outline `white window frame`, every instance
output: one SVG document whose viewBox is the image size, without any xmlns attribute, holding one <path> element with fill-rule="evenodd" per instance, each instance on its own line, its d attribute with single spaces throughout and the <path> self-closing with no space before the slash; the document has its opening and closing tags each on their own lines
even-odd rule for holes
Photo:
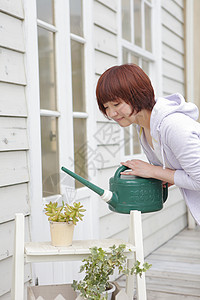
<svg viewBox="0 0 200 300">
<path fill-rule="evenodd" d="M 150 63 L 149 74 L 153 87 L 154 87 L 155 97 L 162 95 L 162 49 L 161 16 L 161 0 L 154 0 L 154 2 L 151 6 L 152 8 L 152 16 L 151 20 L 152 24 L 152 53 L 148 51 L 143 48 L 141 48 L 134 44 L 134 30 L 132 30 L 131 37 L 131 42 L 127 41 L 122 38 L 122 29 L 121 6 L 121 0 L 119 0 L 119 14 L 118 18 L 119 28 L 121 28 L 118 38 L 118 43 L 119 47 L 118 51 L 119 55 L 119 64 L 123 64 L 123 48 L 125 48 L 131 52 L 136 56 L 138 56 L 140 64 L 142 59 L 147 59 Z M 138 159 L 147 160 L 145 155 L 142 150 L 140 154 L 136 154 L 124 155 L 124 147 L 121 143 L 120 150 L 121 148 L 120 156 L 122 161 L 134 159 Z M 132 28 L 134 28 L 133 19 L 133 0 L 131 3 L 131 16 Z M 143 30 L 144 26 L 142 28 L 142 45 L 144 45 L 144 41 L 145 37 Z M 120 141 L 123 141 L 124 135 L 123 129 L 121 129 Z M 144 10 L 142 10 L 142 21 L 144 24 Z M 145 1 L 149 5 L 147 0 L 143 0 L 143 6 Z M 133 146 L 132 139 L 130 145 Z"/>
</svg>

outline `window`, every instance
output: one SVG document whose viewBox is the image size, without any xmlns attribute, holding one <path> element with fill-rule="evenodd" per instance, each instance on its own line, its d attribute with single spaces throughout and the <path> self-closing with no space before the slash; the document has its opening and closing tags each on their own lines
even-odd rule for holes
<svg viewBox="0 0 200 300">
<path fill-rule="evenodd" d="M 121 19 L 122 31 L 121 35 L 122 55 L 122 63 L 133 63 L 139 65 L 145 72 L 151 78 L 151 72 L 153 63 L 155 60 L 153 50 L 153 43 L 152 28 L 153 24 L 152 20 L 153 10 L 153 4 L 154 0 L 121 0 Z M 124 155 L 129 156 L 141 153 L 141 149 L 136 130 L 134 125 L 123 129 L 124 141 Z"/>
<path fill-rule="evenodd" d="M 66 150 L 61 148 L 60 141 L 63 139 L 68 139 L 67 130 L 73 130 L 73 140 L 69 140 L 68 147 L 72 147 L 71 168 L 75 168 L 75 172 L 87 178 L 87 128 L 86 123 L 87 119 L 85 95 L 85 68 L 84 64 L 85 54 L 84 55 L 86 40 L 84 36 L 83 0 L 70 0 L 69 5 L 69 10 L 62 11 L 65 16 L 70 22 L 70 32 L 57 25 L 56 18 L 56 10 L 60 4 L 53 0 L 37 0 L 37 14 L 38 36 L 39 70 L 40 98 L 41 134 L 42 166 L 43 197 L 53 196 L 61 194 L 60 187 L 60 154 Z M 63 46 L 56 40 L 57 34 L 61 34 L 63 40 L 67 39 L 71 46 L 71 64 L 67 71 L 67 76 L 62 78 L 62 84 L 58 78 L 58 64 L 60 52 L 58 48 Z M 59 101 L 66 101 L 71 113 L 72 120 L 66 120 L 66 131 L 61 130 L 60 125 L 60 118 L 64 112 L 59 110 L 60 105 Z M 61 85 L 69 80 L 71 84 L 72 93 L 69 93 L 70 96 L 59 100 Z M 80 188 L 80 184 L 76 182 L 76 188 Z M 71 122 L 72 126 L 68 126 L 67 122 Z M 67 59 L 67 54 L 61 58 Z M 73 105 L 68 105 L 71 101 Z"/>
<path fill-rule="evenodd" d="M 135 50 L 139 51 L 138 46 L 144 55 L 146 51 L 147 52 L 152 52 L 152 21 L 153 1 L 145 0 L 121 0 L 122 30 L 122 39 L 127 41 L 135 46 Z"/>
</svg>

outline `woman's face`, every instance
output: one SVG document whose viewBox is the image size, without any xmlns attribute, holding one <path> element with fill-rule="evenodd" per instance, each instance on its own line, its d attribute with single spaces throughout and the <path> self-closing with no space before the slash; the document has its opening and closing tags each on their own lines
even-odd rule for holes
<svg viewBox="0 0 200 300">
<path fill-rule="evenodd" d="M 106 110 L 106 115 L 110 118 L 117 122 L 120 126 L 125 127 L 126 127 L 134 123 L 137 124 L 138 124 L 138 122 L 137 117 L 139 113 L 133 112 L 133 114 L 131 114 L 132 112 L 132 107 L 124 101 L 120 99 L 116 99 L 115 101 L 110 101 L 104 104 L 104 106 Z"/>
</svg>

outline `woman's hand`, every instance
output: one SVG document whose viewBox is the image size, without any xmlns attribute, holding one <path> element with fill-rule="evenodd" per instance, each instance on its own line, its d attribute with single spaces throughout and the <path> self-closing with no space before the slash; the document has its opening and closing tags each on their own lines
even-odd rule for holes
<svg viewBox="0 0 200 300">
<path fill-rule="evenodd" d="M 152 176 L 152 171 L 154 166 L 148 163 L 141 160 L 137 160 L 136 159 L 132 160 L 129 160 L 125 162 L 120 163 L 132 170 L 128 171 L 121 172 L 121 174 L 126 175 L 132 175 L 139 176 L 145 178 L 151 178 Z"/>
<path fill-rule="evenodd" d="M 121 164 L 131 169 L 130 171 L 122 172 L 121 173 L 121 174 L 126 175 L 133 175 L 145 178 L 153 178 L 158 179 L 164 182 L 168 182 L 169 184 L 169 186 L 174 184 L 174 176 L 175 170 L 167 169 L 163 169 L 163 167 L 159 166 L 155 166 L 141 160 L 133 159 L 135 160 L 131 160 L 124 162 L 121 163 Z"/>
</svg>

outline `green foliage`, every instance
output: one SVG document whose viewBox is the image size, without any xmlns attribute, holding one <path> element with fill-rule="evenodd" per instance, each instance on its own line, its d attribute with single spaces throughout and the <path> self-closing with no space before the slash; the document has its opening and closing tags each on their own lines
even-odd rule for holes
<svg viewBox="0 0 200 300">
<path fill-rule="evenodd" d="M 83 216 L 83 214 L 82 213 L 86 211 L 83 207 L 80 202 L 78 203 L 74 202 L 73 205 L 65 204 L 63 200 L 62 205 L 63 206 L 58 207 L 58 203 L 56 202 L 49 202 L 45 207 L 46 212 L 45 214 L 49 217 L 48 219 L 49 221 L 58 222 L 73 222 L 74 225 L 76 225 L 79 220 L 82 220 Z"/>
<path fill-rule="evenodd" d="M 114 272 L 115 268 L 119 268 L 118 269 L 119 274 L 126 274 L 124 275 L 133 274 L 138 274 L 142 277 L 142 273 L 146 271 L 152 266 L 145 262 L 141 268 L 138 260 L 130 270 L 126 266 L 126 257 L 124 253 L 126 247 L 123 243 L 117 247 L 114 244 L 111 248 L 110 246 L 111 252 L 107 253 L 101 248 L 94 247 L 90 249 L 91 254 L 87 258 L 83 260 L 84 264 L 80 268 L 80 272 L 85 271 L 85 276 L 83 280 L 78 282 L 74 280 L 72 286 L 75 290 L 79 290 L 81 294 L 85 299 L 96 300 L 106 300 L 108 296 L 102 296 L 102 292 L 106 291 L 109 287 L 109 278 Z"/>
</svg>

